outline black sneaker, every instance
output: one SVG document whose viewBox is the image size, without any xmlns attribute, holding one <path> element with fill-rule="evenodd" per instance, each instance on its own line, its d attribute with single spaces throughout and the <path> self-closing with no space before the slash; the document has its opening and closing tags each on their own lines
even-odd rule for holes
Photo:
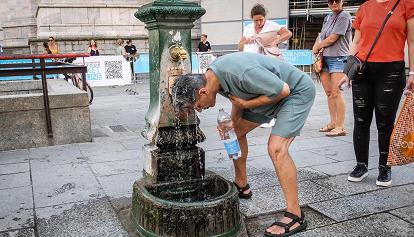
<svg viewBox="0 0 414 237">
<path fill-rule="evenodd" d="M 392 182 L 391 175 L 391 167 L 389 166 L 379 166 L 379 173 L 378 177 L 376 181 L 376 185 L 384 187 L 386 187 L 390 186 Z"/>
<path fill-rule="evenodd" d="M 354 168 L 352 172 L 350 173 L 348 177 L 348 181 L 355 182 L 359 182 L 363 180 L 368 174 L 368 172 L 367 165 L 363 163 L 357 163 L 357 164 Z"/>
</svg>

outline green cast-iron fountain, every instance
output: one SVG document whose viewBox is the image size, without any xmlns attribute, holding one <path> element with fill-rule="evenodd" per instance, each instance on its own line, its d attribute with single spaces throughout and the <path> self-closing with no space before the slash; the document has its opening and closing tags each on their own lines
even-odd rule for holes
<svg viewBox="0 0 414 237">
<path fill-rule="evenodd" d="M 141 7 L 134 15 L 145 24 L 149 34 L 150 90 L 150 105 L 146 115 L 146 127 L 141 134 L 150 142 L 142 148 L 145 160 L 144 177 L 134 183 L 131 218 L 139 235 L 144 236 L 175 236 L 179 237 L 208 236 L 234 236 L 240 228 L 239 202 L 236 189 L 230 182 L 211 172 L 205 172 L 205 154 L 203 149 L 197 147 L 197 143 L 204 141 L 205 137 L 198 125 L 199 121 L 194 111 L 185 119 L 175 117 L 171 88 L 178 76 L 191 72 L 191 30 L 194 21 L 201 17 L 206 11 L 196 3 L 177 0 L 159 0 Z"/>
</svg>

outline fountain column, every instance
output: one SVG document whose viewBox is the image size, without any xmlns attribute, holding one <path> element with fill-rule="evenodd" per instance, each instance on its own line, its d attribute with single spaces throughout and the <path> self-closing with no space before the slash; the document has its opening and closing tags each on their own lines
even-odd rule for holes
<svg viewBox="0 0 414 237">
<path fill-rule="evenodd" d="M 196 3 L 170 0 L 159 0 L 141 7 L 134 15 L 145 24 L 149 34 L 150 88 L 150 105 L 146 115 L 146 127 L 141 134 L 151 143 L 144 147 L 145 167 L 145 174 L 157 182 L 194 178 L 199 178 L 204 175 L 204 151 L 196 146 L 197 142 L 202 142 L 205 138 L 198 126 L 198 120 L 194 112 L 184 121 L 176 119 L 172 103 L 171 88 L 177 76 L 191 72 L 191 51 L 192 47 L 191 36 L 191 30 L 194 21 L 202 16 L 206 11 Z M 180 150 L 179 155 L 176 150 Z"/>
<path fill-rule="evenodd" d="M 203 149 L 197 147 L 197 143 L 204 141 L 205 137 L 198 125 L 199 120 L 193 110 L 185 119 L 177 119 L 173 105 L 174 101 L 171 90 L 176 78 L 184 74 L 191 73 L 191 30 L 194 21 L 201 17 L 206 11 L 196 3 L 178 0 L 159 0 L 141 7 L 134 15 L 145 24 L 149 34 L 150 92 L 150 103 L 146 116 L 146 125 L 142 134 L 150 143 L 143 146 L 143 151 L 145 162 L 143 178 L 135 182 L 133 188 L 132 207 L 130 215 L 138 234 L 142 236 L 169 236 L 182 237 L 233 236 L 239 231 L 240 223 L 239 202 L 236 189 L 232 183 L 211 172 L 205 172 L 205 154 Z"/>
</svg>

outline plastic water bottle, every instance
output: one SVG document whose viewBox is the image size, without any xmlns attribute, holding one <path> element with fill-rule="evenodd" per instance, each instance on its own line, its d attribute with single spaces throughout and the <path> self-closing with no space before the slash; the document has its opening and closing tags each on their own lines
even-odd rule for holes
<svg viewBox="0 0 414 237">
<path fill-rule="evenodd" d="M 227 153 L 229 158 L 232 159 L 236 160 L 241 157 L 241 152 L 239 143 L 237 139 L 237 137 L 234 130 L 232 126 L 232 123 L 231 116 L 222 109 L 220 109 L 219 112 L 217 119 L 218 126 L 221 131 L 222 131 L 224 135 L 224 136 L 220 138 L 223 140 L 225 149 Z"/>
</svg>

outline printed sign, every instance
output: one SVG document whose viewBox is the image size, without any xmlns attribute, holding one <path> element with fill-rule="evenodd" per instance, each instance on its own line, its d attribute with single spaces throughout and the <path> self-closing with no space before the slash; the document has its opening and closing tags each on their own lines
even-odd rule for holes
<svg viewBox="0 0 414 237">
<path fill-rule="evenodd" d="M 282 54 L 285 61 L 293 65 L 298 66 L 310 65 L 313 64 L 313 54 L 311 50 L 282 50 Z"/>
<path fill-rule="evenodd" d="M 118 55 L 116 56 L 95 56 L 84 58 L 87 68 L 87 72 L 86 76 L 87 80 L 91 86 L 99 86 L 120 85 L 131 84 L 131 64 L 122 56 Z M 73 62 L 76 64 L 83 64 L 83 58 L 79 58 Z"/>
</svg>

